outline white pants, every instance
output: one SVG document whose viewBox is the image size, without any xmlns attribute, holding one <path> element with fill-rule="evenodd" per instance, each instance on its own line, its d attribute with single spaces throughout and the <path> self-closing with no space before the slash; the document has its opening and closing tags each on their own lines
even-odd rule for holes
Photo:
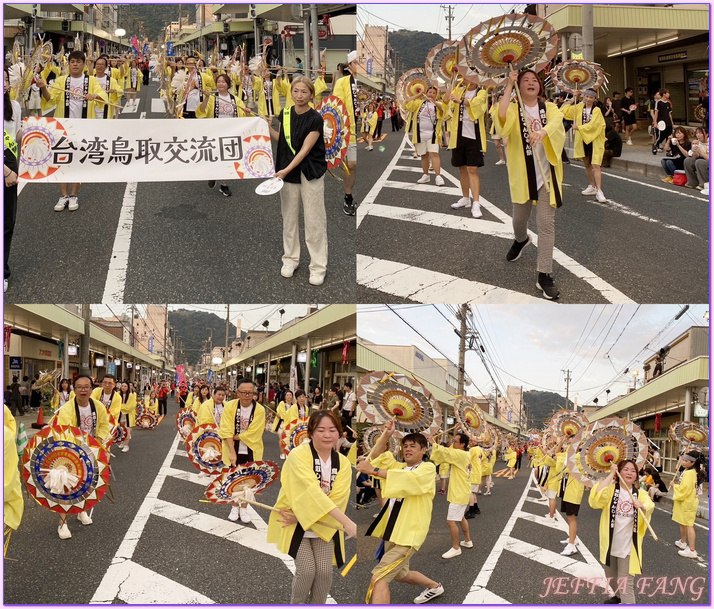
<svg viewBox="0 0 714 609">
<path fill-rule="evenodd" d="M 300 257 L 299 220 L 301 201 L 303 209 L 305 226 L 305 240 L 310 256 L 310 273 L 325 273 L 328 255 L 327 226 L 324 199 L 324 175 L 318 179 L 308 180 L 301 172 L 301 184 L 296 184 L 285 182 L 281 192 L 281 209 L 283 221 L 283 238 L 284 254 L 282 258 L 283 264 L 298 268 Z"/>
</svg>

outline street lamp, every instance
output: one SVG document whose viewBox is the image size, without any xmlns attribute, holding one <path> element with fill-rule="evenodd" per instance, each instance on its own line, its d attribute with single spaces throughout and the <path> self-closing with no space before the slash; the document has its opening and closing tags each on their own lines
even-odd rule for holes
<svg viewBox="0 0 714 609">
<path fill-rule="evenodd" d="M 126 31 L 122 28 L 117 28 L 115 31 L 115 36 L 119 37 L 120 41 L 120 54 L 122 51 L 122 38 L 125 34 L 126 36 Z"/>
<path fill-rule="evenodd" d="M 634 381 L 633 385 L 633 389 L 636 389 L 637 377 L 639 374 L 639 370 L 632 370 L 631 373 L 633 376 Z"/>
</svg>

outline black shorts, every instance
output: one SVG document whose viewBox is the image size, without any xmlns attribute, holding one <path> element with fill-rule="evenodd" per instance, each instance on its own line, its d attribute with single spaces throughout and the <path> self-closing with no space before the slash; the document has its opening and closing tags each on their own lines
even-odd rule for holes
<svg viewBox="0 0 714 609">
<path fill-rule="evenodd" d="M 454 167 L 460 167 L 464 166 L 471 167 L 480 167 L 484 166 L 483 152 L 479 149 L 477 140 L 462 137 L 462 146 L 452 149 L 451 165 Z"/>
<path fill-rule="evenodd" d="M 593 151 L 593 147 L 592 143 L 584 143 L 583 141 L 584 153 L 584 158 L 586 158 L 590 161 L 592 158 Z"/>
<path fill-rule="evenodd" d="M 630 112 L 629 114 L 625 113 L 623 113 L 623 121 L 625 125 L 632 125 L 636 124 L 637 120 L 637 118 L 635 112 Z"/>
<path fill-rule="evenodd" d="M 565 512 L 566 516 L 578 516 L 580 504 L 575 504 L 565 501 L 563 498 L 561 501 L 561 512 Z"/>
</svg>

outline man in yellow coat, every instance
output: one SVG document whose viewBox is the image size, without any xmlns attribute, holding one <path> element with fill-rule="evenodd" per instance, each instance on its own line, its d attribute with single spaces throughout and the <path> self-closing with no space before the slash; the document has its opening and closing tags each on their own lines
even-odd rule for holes
<svg viewBox="0 0 714 609">
<path fill-rule="evenodd" d="M 349 173 L 343 177 L 344 198 L 343 210 L 346 215 L 355 216 L 356 208 L 353 198 L 352 193 L 356 180 L 357 154 L 357 144 L 355 110 L 355 102 L 357 87 L 355 78 L 357 73 L 357 51 L 351 51 L 347 57 L 347 66 L 341 71 L 344 75 L 340 78 L 333 81 L 333 95 L 337 96 L 344 103 L 350 122 L 350 130 L 346 160 Z"/>
<path fill-rule="evenodd" d="M 426 438 L 420 434 L 408 434 L 401 440 L 405 463 L 397 462 L 388 448 L 390 438 L 394 432 L 394 422 L 390 420 L 385 427 L 385 431 L 375 444 L 373 453 L 379 456 L 369 461 L 363 460 L 357 466 L 357 471 L 381 479 L 382 498 L 389 499 L 367 531 L 367 535 L 383 539 L 383 552 L 380 562 L 372 571 L 372 576 L 366 602 L 376 604 L 389 604 L 391 596 L 389 586 L 391 581 L 403 582 L 426 588 L 413 602 L 421 604 L 444 593 L 443 585 L 410 568 L 410 560 L 421 547 L 429 531 L 435 490 L 434 480 L 436 472 L 434 463 L 422 461 L 428 449 Z"/>
<path fill-rule="evenodd" d="M 218 432 L 219 437 L 223 440 L 223 464 L 232 466 L 262 460 L 264 450 L 262 437 L 265 427 L 265 408 L 253 400 L 256 385 L 249 379 L 244 378 L 238 381 L 237 389 L 238 399 L 225 403 Z M 232 508 L 229 519 L 235 521 L 240 517 L 241 521 L 245 523 L 250 522 L 250 516 L 247 509 L 247 502 Z"/>
<path fill-rule="evenodd" d="M 100 401 L 107 409 L 116 422 L 118 421 L 122 408 L 122 400 L 120 394 L 116 390 L 116 380 L 114 376 L 110 374 L 106 374 L 102 380 L 102 386 L 94 389 L 91 395 L 92 399 Z"/>
<path fill-rule="evenodd" d="M 80 51 L 73 51 L 69 56 L 69 74 L 56 79 L 52 87 L 48 89 L 46 81 L 41 79 L 37 81 L 42 97 L 42 111 L 55 107 L 54 118 L 83 118 L 95 119 L 94 106 L 90 108 L 90 103 L 96 100 L 106 103 L 110 100 L 95 77 L 84 74 L 85 64 L 85 55 Z M 78 210 L 78 195 L 79 183 L 70 184 L 60 183 L 61 196 L 54 208 L 58 213 L 66 208 L 72 211 Z"/>
</svg>

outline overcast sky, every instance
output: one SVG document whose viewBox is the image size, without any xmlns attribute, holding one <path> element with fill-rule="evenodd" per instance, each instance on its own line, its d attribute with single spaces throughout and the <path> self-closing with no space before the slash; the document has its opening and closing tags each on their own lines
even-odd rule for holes
<svg viewBox="0 0 714 609">
<path fill-rule="evenodd" d="M 580 404 L 589 403 L 597 396 L 603 404 L 606 399 L 605 389 L 611 388 L 610 398 L 623 394 L 633 383 L 632 374 L 622 374 L 626 367 L 639 370 L 642 379 L 642 362 L 693 325 L 709 325 L 703 316 L 708 310 L 708 305 L 693 305 L 681 319 L 675 322 L 633 363 L 633 359 L 682 309 L 681 305 L 632 305 L 556 305 L 545 303 L 541 305 L 492 305 L 473 307 L 476 324 L 486 351 L 487 362 L 493 371 L 490 360 L 500 369 L 500 379 L 494 374 L 501 390 L 507 384 L 533 389 L 547 389 L 565 395 L 564 369 L 571 369 L 570 397 L 578 396 Z M 379 344 L 415 345 L 431 357 L 441 357 L 435 346 L 456 364 L 458 360 L 459 337 L 453 331 L 460 324 L 445 306 L 437 305 L 443 316 L 431 305 L 392 305 L 393 309 L 420 333 L 421 337 L 390 310 L 380 305 L 358 305 L 358 336 Z M 476 385 L 466 389 L 468 394 L 474 395 L 493 391 L 493 383 L 477 353 L 466 351 L 466 373 Z"/>
</svg>

